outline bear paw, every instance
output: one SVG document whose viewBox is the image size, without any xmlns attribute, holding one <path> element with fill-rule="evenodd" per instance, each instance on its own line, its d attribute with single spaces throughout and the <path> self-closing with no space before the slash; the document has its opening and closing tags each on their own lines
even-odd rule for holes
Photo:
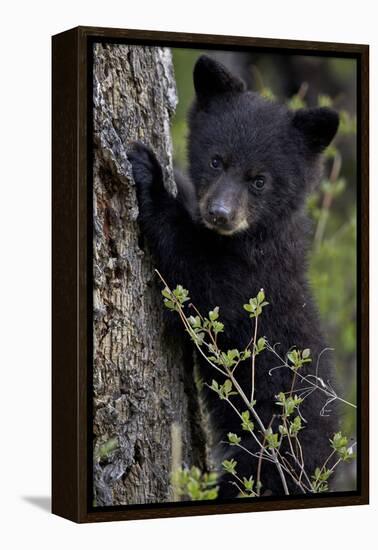
<svg viewBox="0 0 378 550">
<path fill-rule="evenodd" d="M 140 142 L 133 142 L 127 150 L 127 157 L 132 166 L 133 177 L 137 187 L 147 188 L 151 187 L 154 182 L 162 183 L 162 172 L 161 167 L 152 150 L 147 146 Z"/>
</svg>

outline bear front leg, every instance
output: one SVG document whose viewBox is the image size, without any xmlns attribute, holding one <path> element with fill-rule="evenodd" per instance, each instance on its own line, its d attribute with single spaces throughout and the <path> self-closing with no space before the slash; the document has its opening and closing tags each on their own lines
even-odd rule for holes
<svg viewBox="0 0 378 550">
<path fill-rule="evenodd" d="M 183 256 L 182 244 L 191 229 L 191 223 L 189 215 L 178 200 L 165 189 L 164 184 L 163 172 L 161 166 L 152 150 L 141 142 L 134 142 L 126 153 L 132 166 L 132 170 L 135 183 L 139 209 L 139 223 L 143 233 L 146 237 L 153 253 L 161 268 L 165 267 L 167 260 L 176 256 Z M 169 272 L 173 267 L 169 265 Z"/>
<path fill-rule="evenodd" d="M 136 184 L 136 189 L 139 207 L 141 212 L 141 217 L 148 214 L 148 209 L 153 209 L 156 214 L 157 208 L 161 202 L 167 199 L 168 194 L 164 187 L 163 174 L 161 166 L 152 150 L 141 142 L 133 142 L 127 152 L 128 159 L 132 166 L 133 177 Z"/>
</svg>

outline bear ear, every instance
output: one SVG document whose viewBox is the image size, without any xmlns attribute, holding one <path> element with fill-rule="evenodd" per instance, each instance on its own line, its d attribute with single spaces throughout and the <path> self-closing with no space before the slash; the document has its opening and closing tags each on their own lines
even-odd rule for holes
<svg viewBox="0 0 378 550">
<path fill-rule="evenodd" d="M 317 107 L 319 108 L 300 109 L 295 112 L 292 122 L 293 126 L 302 133 L 306 144 L 312 153 L 321 153 L 330 143 L 334 137 L 337 131 L 339 123 L 339 116 L 336 111 L 327 107 Z"/>
<path fill-rule="evenodd" d="M 194 69 L 193 78 L 197 99 L 201 106 L 205 106 L 214 96 L 230 92 L 242 92 L 246 89 L 244 82 L 230 73 L 224 66 L 206 55 L 202 55 L 197 61 Z"/>
</svg>

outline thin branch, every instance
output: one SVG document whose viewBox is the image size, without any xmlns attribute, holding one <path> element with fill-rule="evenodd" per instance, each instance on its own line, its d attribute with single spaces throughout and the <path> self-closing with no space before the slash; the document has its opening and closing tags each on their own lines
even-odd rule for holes
<svg viewBox="0 0 378 550">
<path fill-rule="evenodd" d="M 262 449 L 259 454 L 259 457 L 257 471 L 257 484 L 260 484 L 261 478 L 262 459 L 263 459 L 262 453 Z M 273 415 L 270 422 L 268 426 L 268 430 L 271 428 L 275 415 Z M 262 447 L 265 448 L 266 438 L 266 433 L 264 433 L 264 438 L 262 443 Z M 260 489 L 258 489 L 258 493 L 260 493 Z"/>
<path fill-rule="evenodd" d="M 345 400 L 337 395 L 333 389 L 329 389 L 322 379 L 311 374 L 304 376 L 297 370 L 297 376 L 303 381 L 315 388 L 320 390 L 328 396 L 336 399 L 354 408 L 358 407 L 354 404 Z M 269 343 L 267 343 L 267 349 L 270 351 L 280 360 L 282 364 L 269 370 L 269 374 L 278 368 L 287 368 L 294 372 L 296 370 L 281 358 L 281 357 Z M 309 378 L 315 378 L 316 380 L 321 382 L 321 385 L 313 383 Z"/>
<path fill-rule="evenodd" d="M 255 366 L 257 338 L 258 317 L 256 314 L 255 321 L 255 326 L 253 340 L 252 362 L 251 384 L 251 398 L 250 400 L 252 404 L 254 400 L 255 384 Z"/>
</svg>

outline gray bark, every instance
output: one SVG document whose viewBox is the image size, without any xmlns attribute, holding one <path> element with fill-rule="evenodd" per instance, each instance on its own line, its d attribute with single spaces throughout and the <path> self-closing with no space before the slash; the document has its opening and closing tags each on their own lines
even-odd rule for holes
<svg viewBox="0 0 378 550">
<path fill-rule="evenodd" d="M 173 498 L 169 481 L 173 461 L 181 461 L 172 457 L 172 433 L 176 434 L 173 447 L 180 449 L 181 442 L 183 463 L 202 465 L 204 460 L 203 436 L 197 423 L 191 420 L 198 417 L 196 393 L 190 371 L 184 364 L 182 352 L 167 343 L 163 330 L 161 297 L 154 272 L 154 263 L 144 244 L 140 249 L 141 238 L 137 221 L 138 210 L 134 184 L 126 154 L 128 143 L 138 139 L 152 146 L 163 166 L 167 187 L 174 192 L 169 122 L 176 105 L 176 92 L 170 51 L 163 48 L 96 44 L 94 59 L 94 236 L 94 366 L 94 505 L 110 505 L 167 501 Z"/>
</svg>

